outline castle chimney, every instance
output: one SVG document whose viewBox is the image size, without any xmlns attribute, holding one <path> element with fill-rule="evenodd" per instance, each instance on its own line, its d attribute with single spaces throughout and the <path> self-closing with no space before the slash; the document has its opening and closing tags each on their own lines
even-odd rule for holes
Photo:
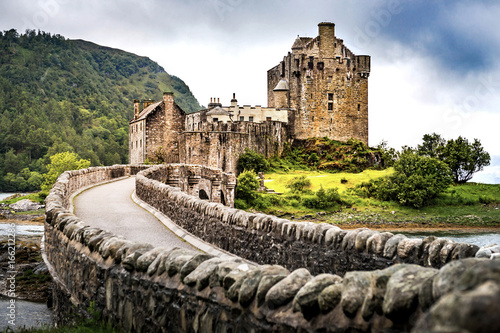
<svg viewBox="0 0 500 333">
<path fill-rule="evenodd" d="M 174 94 L 171 92 L 164 92 L 163 95 L 163 102 L 166 103 L 173 103 L 174 101 Z"/>
<path fill-rule="evenodd" d="M 141 111 L 140 106 L 140 101 L 136 99 L 133 100 L 134 108 L 134 119 L 138 119 L 138 117 Z"/>
<path fill-rule="evenodd" d="M 335 43 L 336 39 L 335 34 L 335 24 L 328 22 L 323 22 L 318 24 L 319 32 L 320 53 L 320 57 L 327 58 L 333 58 L 335 53 Z"/>
<path fill-rule="evenodd" d="M 237 106 L 237 101 L 235 97 L 235 93 L 233 93 L 233 97 L 231 101 L 231 107 L 237 107 L 238 105 Z"/>
<path fill-rule="evenodd" d="M 154 100 L 146 99 L 144 99 L 143 102 L 143 109 L 145 109 L 154 103 Z"/>
</svg>

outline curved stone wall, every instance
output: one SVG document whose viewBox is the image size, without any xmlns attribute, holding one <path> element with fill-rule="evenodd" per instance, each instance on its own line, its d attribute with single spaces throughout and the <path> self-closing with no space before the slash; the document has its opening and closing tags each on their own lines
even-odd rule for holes
<svg viewBox="0 0 500 333">
<path fill-rule="evenodd" d="M 238 260 L 227 261 L 196 252 L 155 248 L 148 244 L 132 242 L 99 229 L 89 227 L 68 211 L 69 196 L 76 190 L 93 182 L 112 179 L 114 175 L 133 173 L 128 165 L 63 173 L 46 200 L 45 256 L 56 283 L 54 290 L 56 312 L 60 321 L 71 306 L 84 311 L 92 301 L 107 321 L 127 331 L 150 332 L 288 332 L 396 331 L 437 332 L 445 331 L 483 332 L 500 330 L 500 324 L 496 319 L 500 306 L 500 260 L 468 258 L 451 262 L 439 269 L 411 264 L 392 265 L 394 256 L 405 257 L 405 251 L 416 246 L 402 246 L 388 247 L 387 243 L 395 237 L 362 230 L 353 233 L 309 225 L 302 227 L 283 220 L 276 221 L 260 215 L 248 220 L 246 226 L 235 223 L 237 214 L 244 214 L 218 204 L 209 203 L 184 194 L 180 190 L 145 177 L 159 171 L 158 167 L 137 174 L 137 194 L 153 205 L 155 196 L 192 210 L 193 216 L 204 213 L 206 230 L 215 226 L 211 220 L 218 216 L 220 223 L 232 225 L 234 230 L 243 230 L 263 236 L 263 229 L 270 234 L 282 229 L 282 237 L 294 235 L 292 242 L 302 244 L 303 249 L 314 244 L 330 245 L 339 243 L 344 252 L 352 245 L 358 251 L 372 254 L 374 248 L 384 255 L 385 249 L 393 248 L 394 254 L 386 253 L 389 267 L 367 271 L 350 271 L 344 274 L 321 274 L 314 276 L 305 268 L 292 270 L 276 265 L 251 265 Z M 447 262 L 455 253 L 456 244 L 452 249 L 440 251 L 440 262 Z M 268 248 L 279 250 L 281 243 L 267 243 Z M 445 241 L 441 249 L 452 246 Z M 198 213 L 197 208 L 204 206 L 203 213 Z M 234 240 L 228 235 L 228 243 Z M 410 251 L 406 257 L 414 256 Z"/>
</svg>

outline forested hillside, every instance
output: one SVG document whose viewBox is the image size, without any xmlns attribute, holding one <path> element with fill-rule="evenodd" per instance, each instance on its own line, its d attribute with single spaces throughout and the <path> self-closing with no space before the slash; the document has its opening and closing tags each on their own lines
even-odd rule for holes
<svg viewBox="0 0 500 333">
<path fill-rule="evenodd" d="M 45 166 L 50 163 L 50 156 L 65 151 L 76 152 L 80 158 L 90 160 L 92 165 L 109 165 L 128 162 L 128 123 L 133 113 L 133 100 L 146 98 L 160 100 L 164 91 L 173 91 L 178 104 L 188 113 L 199 110 L 200 106 L 185 83 L 177 77 L 169 75 L 156 63 L 147 58 L 80 40 L 69 40 L 59 35 L 30 30 L 21 35 L 15 30 L 0 32 L 0 191 L 16 191 L 35 190 L 39 188 L 41 175 L 46 172 Z"/>
</svg>

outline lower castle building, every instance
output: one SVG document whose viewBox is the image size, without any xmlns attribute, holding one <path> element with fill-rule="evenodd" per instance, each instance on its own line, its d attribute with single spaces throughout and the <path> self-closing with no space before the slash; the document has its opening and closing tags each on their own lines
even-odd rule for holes
<svg viewBox="0 0 500 333">
<path fill-rule="evenodd" d="M 298 37 L 292 45 L 292 49 L 279 64 L 268 71 L 268 107 L 254 106 L 239 106 L 234 93 L 230 105 L 224 106 L 214 97 L 207 108 L 188 115 L 176 104 L 172 93 L 164 93 L 162 101 L 143 100 L 142 105 L 138 100 L 134 100 L 134 117 L 129 126 L 130 164 L 153 162 L 199 164 L 218 168 L 226 172 L 236 172 L 237 160 L 247 147 L 268 157 L 281 153 L 286 142 L 291 143 L 313 137 L 327 137 L 334 140 L 345 141 L 354 138 L 368 144 L 368 79 L 370 71 L 370 57 L 365 55 L 357 56 L 344 46 L 343 40 L 336 38 L 334 23 L 319 23 L 319 36 L 314 38 Z"/>
</svg>

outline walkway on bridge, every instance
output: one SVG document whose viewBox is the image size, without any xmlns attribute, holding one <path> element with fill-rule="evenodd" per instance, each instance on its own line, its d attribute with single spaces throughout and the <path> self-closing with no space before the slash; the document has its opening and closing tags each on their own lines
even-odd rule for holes
<svg viewBox="0 0 500 333">
<path fill-rule="evenodd" d="M 97 186 L 89 189 L 77 195 L 74 202 L 75 214 L 88 225 L 106 230 L 116 234 L 121 235 L 130 240 L 149 243 L 156 247 L 172 248 L 176 247 L 190 249 L 195 249 L 193 246 L 177 237 L 173 232 L 166 227 L 153 215 L 135 203 L 131 198 L 131 196 L 135 188 L 135 177 L 130 177 L 125 179 Z"/>
</svg>

